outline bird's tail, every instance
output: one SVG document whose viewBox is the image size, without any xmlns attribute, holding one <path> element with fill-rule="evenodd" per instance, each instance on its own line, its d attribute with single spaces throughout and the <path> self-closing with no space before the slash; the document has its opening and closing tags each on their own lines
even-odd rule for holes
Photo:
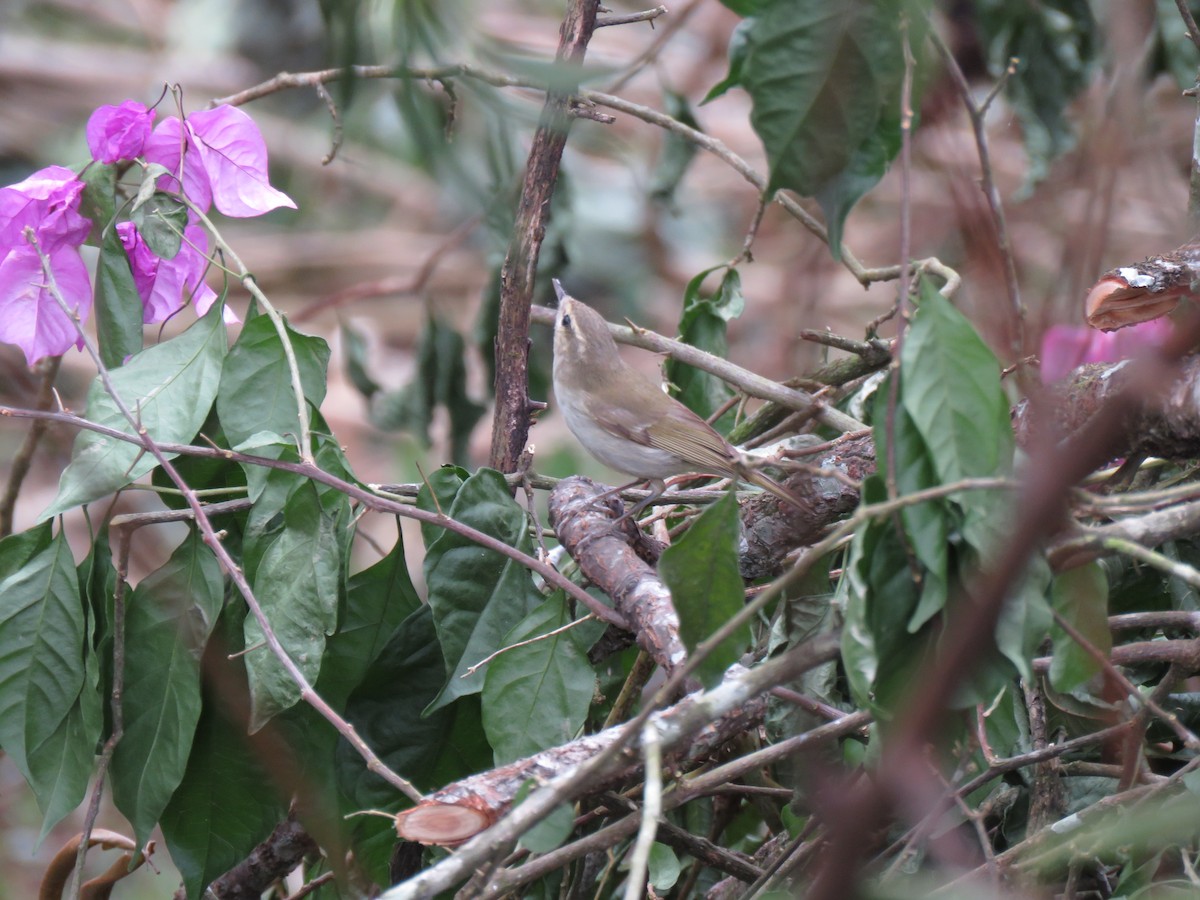
<svg viewBox="0 0 1200 900">
<path fill-rule="evenodd" d="M 797 495 L 762 472 L 743 463 L 738 466 L 738 479 L 762 488 L 782 500 L 801 510 L 807 511 L 812 507 Z"/>
</svg>

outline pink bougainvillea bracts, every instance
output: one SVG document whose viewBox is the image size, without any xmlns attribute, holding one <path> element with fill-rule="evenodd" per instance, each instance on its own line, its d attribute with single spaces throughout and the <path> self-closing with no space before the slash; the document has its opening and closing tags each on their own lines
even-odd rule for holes
<svg viewBox="0 0 1200 900">
<path fill-rule="evenodd" d="M 42 357 L 63 354 L 72 344 L 83 347 L 76 325 L 52 294 L 40 258 L 28 238 L 27 229 L 32 232 L 41 251 L 47 256 L 54 281 L 65 303 L 82 321 L 87 318 L 93 301 L 88 271 L 78 251 L 90 231 L 91 222 L 78 211 L 84 185 L 70 169 L 51 165 L 17 184 L 0 189 L 0 341 L 18 345 L 31 365 Z"/>
<path fill-rule="evenodd" d="M 156 113 L 137 101 L 128 100 L 116 106 L 105 105 L 96 109 L 88 120 L 86 131 L 87 143 L 92 156 L 96 161 L 110 165 L 120 160 L 131 160 L 141 155 L 152 128 Z"/>
</svg>

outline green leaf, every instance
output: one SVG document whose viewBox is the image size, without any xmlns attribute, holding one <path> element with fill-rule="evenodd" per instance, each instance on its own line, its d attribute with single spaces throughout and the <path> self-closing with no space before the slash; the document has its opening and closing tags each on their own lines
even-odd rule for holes
<svg viewBox="0 0 1200 900">
<path fill-rule="evenodd" d="M 105 232 L 97 266 L 95 310 L 99 349 L 102 361 L 110 370 L 121 367 L 127 358 L 142 350 L 144 307 L 132 275 L 127 254 L 115 229 Z"/>
<path fill-rule="evenodd" d="M 231 447 L 237 447 L 257 432 L 271 432 L 282 436 L 299 434 L 298 408 L 283 344 L 269 316 L 260 315 L 248 320 L 227 357 L 216 398 L 218 415 Z M 323 339 L 299 333 L 285 323 L 285 330 L 295 356 L 304 396 L 311 408 L 319 407 L 325 396 L 327 368 L 330 356 L 329 346 Z"/>
<path fill-rule="evenodd" d="M 335 709 L 339 709 L 379 655 L 394 631 L 406 617 L 419 609 L 422 605 L 409 576 L 402 533 L 398 527 L 396 543 L 388 554 L 372 566 L 349 579 L 338 630 L 328 639 L 317 692 Z"/>
<path fill-rule="evenodd" d="M 163 567 L 143 579 L 129 599 L 126 614 L 126 649 L 123 736 L 114 753 L 111 773 L 114 802 L 135 829 L 138 845 L 144 844 L 183 777 L 201 709 L 200 660 L 223 604 L 224 585 L 217 559 L 194 529 Z"/>
<path fill-rule="evenodd" d="M 1097 649 L 1108 656 L 1112 648 L 1112 637 L 1108 625 L 1108 581 L 1098 563 L 1089 563 L 1079 567 L 1058 573 L 1053 580 L 1051 588 L 1051 601 L 1055 611 Z M 1056 623 L 1052 628 L 1053 656 L 1050 672 L 1051 683 L 1057 691 L 1068 692 L 1080 687 L 1101 671 L 1101 665 Z"/>
<path fill-rule="evenodd" d="M 656 891 L 664 894 L 672 889 L 677 882 L 682 871 L 682 864 L 672 849 L 662 843 L 654 842 L 650 849 L 648 864 L 648 880 Z"/>
<path fill-rule="evenodd" d="M 427 444 L 435 410 L 439 405 L 447 410 L 450 420 L 451 456 L 456 463 L 467 460 L 467 446 L 471 431 L 486 409 L 468 396 L 465 360 L 465 342 L 462 335 L 431 314 L 427 320 L 418 348 L 417 371 L 411 383 L 399 391 L 379 395 L 371 414 L 374 424 L 383 429 L 404 429 L 417 433 Z"/>
<path fill-rule="evenodd" d="M 965 317 L 925 279 L 921 285 L 921 302 L 904 344 L 901 361 L 901 402 L 928 448 L 940 484 L 976 477 L 1003 477 L 1011 472 L 1014 443 L 1008 402 L 1000 383 L 1000 367 L 996 358 Z M 993 550 L 992 544 L 1004 521 L 1005 497 L 995 492 L 965 491 L 953 497 L 967 512 L 962 531 L 968 543 L 984 555 Z"/>
<path fill-rule="evenodd" d="M 755 15 L 765 7 L 779 0 L 719 0 L 722 4 L 734 12 L 743 17 Z"/>
<path fill-rule="evenodd" d="M 366 341 L 359 331 L 343 321 L 339 328 L 346 359 L 346 373 L 357 390 L 365 397 L 369 399 L 382 389 L 371 376 L 368 371 L 368 350 Z"/>
<path fill-rule="evenodd" d="M 116 165 L 93 162 L 83 169 L 79 176 L 85 185 L 80 207 L 82 214 L 91 220 L 93 225 L 91 239 L 99 244 L 102 235 L 114 227 L 116 214 L 116 199 L 117 169 Z"/>
<path fill-rule="evenodd" d="M 695 276 L 687 285 L 679 328 L 681 340 L 717 356 L 724 357 L 728 353 L 727 330 L 728 322 L 740 316 L 745 308 L 739 273 L 732 268 L 726 272 L 717 291 L 712 297 L 704 298 L 700 294 L 703 281 L 714 269 L 708 269 Z M 713 375 L 669 358 L 666 364 L 666 377 L 674 387 L 676 397 L 700 416 L 708 418 L 732 396 L 732 391 L 724 381 Z"/>
<path fill-rule="evenodd" d="M 288 810 L 278 796 L 266 767 L 269 761 L 257 759 L 247 743 L 245 732 L 218 712 L 223 705 L 220 698 L 206 694 L 184 777 L 160 819 L 162 830 L 172 860 L 182 876 L 189 900 L 198 900 L 207 884 L 247 857 L 252 849 L 269 835 Z"/>
<path fill-rule="evenodd" d="M 947 599 L 950 574 L 950 556 L 949 533 L 958 529 L 962 516 L 946 499 L 937 499 L 904 507 L 899 513 L 906 539 L 916 560 L 923 565 L 920 589 L 921 599 L 907 625 L 909 632 L 914 633 L 944 608 Z M 896 470 L 897 493 L 903 496 L 940 484 L 929 449 L 902 403 L 896 407 L 892 432 Z M 886 382 L 876 393 L 876 410 L 873 418 L 876 446 L 885 447 L 888 441 L 887 412 L 888 386 Z"/>
<path fill-rule="evenodd" d="M 1015 74 L 1006 81 L 1005 94 L 1019 118 L 1030 165 L 1026 186 L 1034 185 L 1047 175 L 1049 162 L 1075 144 L 1068 113 L 1074 100 L 1090 82 L 1101 44 L 1100 31 L 1088 0 L 1048 0 L 1034 4 L 1016 4 L 1002 0 L 983 0 L 975 5 L 982 41 L 988 52 L 989 67 L 994 78 L 1001 77 L 1013 56 L 1019 60 Z"/>
<path fill-rule="evenodd" d="M 884 105 L 876 129 L 864 138 L 861 144 L 853 150 L 844 168 L 824 183 L 813 195 L 821 207 L 828 231 L 828 245 L 833 258 L 840 261 L 842 237 L 846 218 L 856 203 L 882 179 L 901 147 L 901 132 L 898 110 Z"/>
<path fill-rule="evenodd" d="M 388 766 L 426 792 L 491 765 L 490 749 L 483 737 L 477 698 L 465 698 L 427 715 L 422 710 L 436 697 L 444 681 L 444 668 L 429 606 L 423 605 L 405 619 L 392 635 L 346 704 L 346 716 L 359 734 Z M 379 776 L 368 771 L 362 757 L 343 740 L 337 745 L 335 775 L 351 809 L 378 808 L 395 810 L 408 803 Z"/>
<path fill-rule="evenodd" d="M 519 846 L 533 853 L 547 853 L 553 851 L 566 842 L 574 828 L 574 811 L 571 804 L 565 803 L 556 807 L 538 822 L 535 826 L 524 833 L 519 841 Z M 533 781 L 527 781 L 518 790 L 514 800 L 514 807 L 519 806 L 537 786 Z"/>
<path fill-rule="evenodd" d="M 465 671 L 504 645 L 503 637 L 542 601 L 528 569 L 496 551 L 488 550 L 456 532 L 444 531 L 428 547 L 424 565 L 429 602 L 446 664 L 447 682 L 428 712 L 438 709 L 460 696 L 481 691 L 487 666 L 464 678 Z M 481 469 L 462 484 L 447 515 L 530 555 L 534 552 L 525 511 L 514 502 L 502 475 L 491 469 Z"/>
<path fill-rule="evenodd" d="M 687 532 L 663 553 L 659 563 L 659 572 L 670 591 L 680 622 L 680 634 L 690 653 L 744 606 L 744 587 L 738 567 L 739 518 L 736 500 L 732 490 L 702 513 Z M 715 648 L 700 665 L 697 674 L 704 684 L 711 687 L 720 681 L 729 665 L 738 660 L 748 642 L 748 632 L 730 637 Z"/>
<path fill-rule="evenodd" d="M 482 692 L 483 726 L 494 752 L 495 765 L 500 766 L 573 739 L 584 724 L 594 691 L 595 676 L 573 629 L 506 651 L 490 663 Z M 570 622 L 571 618 L 563 593 L 559 591 L 547 599 L 504 637 L 503 644 L 507 646 L 537 638 Z"/>
<path fill-rule="evenodd" d="M 75 565 L 64 533 L 49 539 L 48 525 L 0 541 L 0 691 L 0 744 L 30 785 L 44 814 L 43 834 L 80 803 L 84 795 L 101 724 L 96 698 L 81 697 L 87 682 L 88 630 Z"/>
<path fill-rule="evenodd" d="M 140 351 L 127 365 L 109 374 L 115 390 L 151 438 L 161 442 L 188 442 L 203 424 L 215 396 L 226 351 L 226 337 L 219 304 L 214 304 L 210 312 L 177 337 Z M 75 506 L 98 499 L 133 482 L 156 466 L 156 460 L 136 445 L 83 429 L 75 440 L 71 462 L 61 476 L 58 495 L 40 518 L 47 519 Z M 135 431 L 119 410 L 98 376 L 88 392 L 87 416 L 90 421 L 133 435 Z"/>
<path fill-rule="evenodd" d="M 769 189 L 788 188 L 811 197 L 848 168 L 859 149 L 876 134 L 884 107 L 897 108 L 903 71 L 902 42 L 896 20 L 902 5 L 896 0 L 844 0 L 838 4 L 822 0 L 776 0 L 760 10 L 748 34 L 749 46 L 741 78 L 754 103 L 750 121 L 765 147 L 770 165 Z"/>
<path fill-rule="evenodd" d="M 742 86 L 743 69 L 749 45 L 749 32 L 754 24 L 753 18 L 743 20 L 734 29 L 730 36 L 728 47 L 729 68 L 726 77 L 716 84 L 706 95 L 701 104 L 704 105 L 726 93 L 730 88 Z"/>
<path fill-rule="evenodd" d="M 417 503 L 418 507 L 429 512 L 446 514 L 452 508 L 456 495 L 470 475 L 468 471 L 458 466 L 444 465 L 428 475 L 418 492 Z M 444 529 L 436 525 L 422 522 L 421 527 L 423 540 L 427 548 L 444 533 Z"/>
<path fill-rule="evenodd" d="M 905 694 L 926 652 L 927 642 L 922 635 L 909 634 L 908 625 L 919 600 L 919 589 L 913 580 L 908 558 L 893 520 L 873 520 L 854 534 L 844 580 L 846 622 L 842 632 L 842 653 L 848 681 L 856 703 L 886 715 Z M 883 477 L 874 474 L 863 482 L 863 504 L 879 502 L 887 497 Z"/>
<path fill-rule="evenodd" d="M 322 509 L 317 490 L 309 481 L 291 493 L 283 510 L 283 528 L 263 553 L 253 577 L 252 589 L 280 644 L 311 685 L 317 679 L 327 638 L 336 628 L 341 555 L 338 544 L 334 517 Z M 244 624 L 245 644 L 250 649 L 245 657 L 251 690 L 251 730 L 256 730 L 276 714 L 300 700 L 300 688 L 269 649 L 257 619 L 248 615 Z"/>
<path fill-rule="evenodd" d="M 139 233 L 150 250 L 160 259 L 171 260 L 177 255 L 182 244 L 183 232 L 188 223 L 188 208 L 171 194 L 156 191 L 144 202 L 135 205 L 131 212 L 131 219 L 136 225 Z"/>
<path fill-rule="evenodd" d="M 678 187 L 689 169 L 698 149 L 695 142 L 669 131 L 663 139 L 663 145 L 651 179 L 650 196 L 655 201 L 670 204 Z M 678 122 L 697 130 L 703 131 L 695 117 L 685 96 L 669 90 L 664 93 L 664 111 Z"/>
</svg>

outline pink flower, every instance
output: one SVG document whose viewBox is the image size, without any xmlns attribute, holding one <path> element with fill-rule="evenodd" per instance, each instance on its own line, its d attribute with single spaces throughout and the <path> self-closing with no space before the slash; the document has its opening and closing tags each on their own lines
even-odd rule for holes
<svg viewBox="0 0 1200 900">
<path fill-rule="evenodd" d="M 65 245 L 76 246 L 82 244 L 90 230 L 92 223 L 78 212 L 84 185 L 73 171 L 59 166 L 51 166 L 36 172 L 20 183 L 0 189 L 0 255 L 13 248 L 29 246 L 24 234 L 25 227 L 32 227 L 43 250 L 48 253 Z"/>
<path fill-rule="evenodd" d="M 78 212 L 84 185 L 71 170 L 52 165 L 35 173 L 22 182 L 0 189 L 0 341 L 17 345 L 23 350 L 30 365 L 43 357 L 62 354 L 73 344 L 81 348 L 84 343 L 72 318 L 50 293 L 40 259 L 25 234 L 30 228 L 47 260 L 64 302 L 83 322 L 91 310 L 92 295 L 88 272 L 78 250 L 90 231 L 91 223 Z"/>
<path fill-rule="evenodd" d="M 1159 346 L 1172 330 L 1168 319 L 1160 318 L 1123 328 L 1119 331 L 1105 332 L 1086 326 L 1057 325 L 1050 328 L 1043 337 L 1041 352 L 1041 375 L 1043 383 L 1052 383 L 1060 380 L 1081 365 L 1098 362 L 1114 362 L 1131 357 L 1141 350 Z"/>
<path fill-rule="evenodd" d="M 156 113 L 137 101 L 127 100 L 118 106 L 106 105 L 98 107 L 88 120 L 86 131 L 87 142 L 93 158 L 104 164 L 110 164 L 120 160 L 130 160 L 141 155 L 151 130 Z"/>
<path fill-rule="evenodd" d="M 203 280 L 208 263 L 207 252 L 208 245 L 206 232 L 197 225 L 189 225 L 184 231 L 184 239 L 176 256 L 169 260 L 158 258 L 145 243 L 131 221 L 117 224 L 117 232 L 129 257 L 136 287 L 144 305 L 144 322 L 148 324 L 164 321 L 182 309 L 189 296 L 199 315 L 203 315 L 217 298 L 216 293 Z M 226 307 L 224 317 L 226 322 L 237 321 L 236 315 Z"/>
<path fill-rule="evenodd" d="M 48 290 L 40 259 L 31 247 L 12 249 L 0 263 L 0 342 L 15 344 L 22 349 L 30 366 L 43 357 L 61 355 L 73 345 L 82 349 L 84 342 L 76 325 Z M 48 253 L 52 272 L 61 295 L 84 321 L 92 305 L 91 287 L 87 269 L 76 247 L 61 247 Z"/>
<path fill-rule="evenodd" d="M 185 196 L 205 212 L 214 201 L 218 211 L 233 217 L 253 217 L 280 207 L 295 208 L 295 203 L 285 194 L 270 186 L 267 171 L 267 155 L 265 143 L 257 127 L 246 113 L 225 104 L 215 109 L 191 113 L 182 124 L 177 117 L 168 117 L 156 127 L 145 147 L 145 160 L 163 165 L 173 174 L 161 182 L 165 190 L 178 190 L 181 177 Z"/>
</svg>

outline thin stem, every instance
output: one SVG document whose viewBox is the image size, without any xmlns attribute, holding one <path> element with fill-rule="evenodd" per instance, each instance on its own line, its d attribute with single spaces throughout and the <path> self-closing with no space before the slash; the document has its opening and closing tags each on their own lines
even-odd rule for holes
<svg viewBox="0 0 1200 900">
<path fill-rule="evenodd" d="M 231 261 L 242 284 L 257 301 L 272 323 L 280 340 L 287 364 L 293 393 L 297 408 L 298 428 L 298 449 L 302 463 L 315 465 L 310 427 L 311 419 L 297 361 L 285 321 L 258 286 L 256 280 L 232 248 L 221 236 L 219 232 L 203 211 L 180 193 L 179 198 L 195 213 L 211 234 L 218 250 Z"/>
<path fill-rule="evenodd" d="M 0 538 L 6 537 L 12 533 L 14 512 L 21 486 L 30 468 L 35 453 L 48 424 L 47 420 L 35 420 L 21 446 L 13 458 L 3 496 L 0 500 Z M 54 385 L 61 363 L 61 356 L 42 358 L 35 366 L 35 373 L 41 377 L 36 401 L 36 409 L 49 410 L 54 401 Z"/>
</svg>

